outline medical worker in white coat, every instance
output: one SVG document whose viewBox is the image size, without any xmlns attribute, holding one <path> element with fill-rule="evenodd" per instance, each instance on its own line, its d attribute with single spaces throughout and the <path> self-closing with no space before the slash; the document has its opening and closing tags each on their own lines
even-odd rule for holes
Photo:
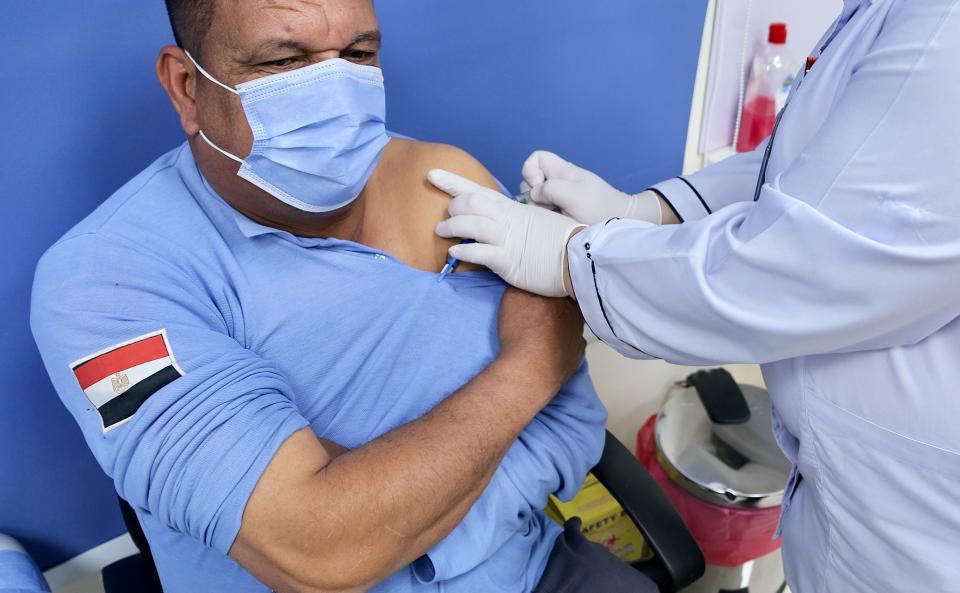
<svg viewBox="0 0 960 593">
<path fill-rule="evenodd" d="M 438 234 L 478 240 L 451 250 L 458 259 L 489 266 L 511 284 L 545 295 L 576 297 L 592 332 L 625 356 L 684 364 L 760 363 L 775 404 L 774 425 L 779 444 L 795 466 L 783 505 L 782 532 L 787 581 L 795 593 L 907 592 L 944 593 L 960 591 L 960 76 L 960 0 L 845 0 L 842 15 L 815 50 L 816 64 L 798 80 L 771 142 L 693 175 L 666 181 L 637 196 L 622 195 L 596 176 L 546 152 L 535 153 L 523 168 L 532 199 L 547 208 L 521 205 L 441 171 L 431 172 L 431 181 L 455 197 Z"/>
</svg>

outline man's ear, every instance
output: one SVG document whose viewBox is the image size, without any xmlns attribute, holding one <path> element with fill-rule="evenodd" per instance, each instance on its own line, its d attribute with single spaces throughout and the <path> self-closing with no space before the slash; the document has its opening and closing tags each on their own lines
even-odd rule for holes
<svg viewBox="0 0 960 593">
<path fill-rule="evenodd" d="M 167 45 L 162 48 L 157 59 L 156 68 L 158 79 L 165 90 L 174 108 L 178 112 L 182 126 L 188 137 L 193 137 L 199 132 L 200 128 L 197 116 L 196 101 L 196 71 L 183 49 L 173 45 Z"/>
</svg>

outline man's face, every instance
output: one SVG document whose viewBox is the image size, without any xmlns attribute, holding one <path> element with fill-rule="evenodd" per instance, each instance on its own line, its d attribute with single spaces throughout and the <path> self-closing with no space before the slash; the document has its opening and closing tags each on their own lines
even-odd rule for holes
<svg viewBox="0 0 960 593">
<path fill-rule="evenodd" d="M 372 0 L 217 0 L 211 25 L 205 36 L 200 55 L 194 57 L 214 78 L 231 87 L 267 76 L 291 71 L 330 59 L 341 58 L 359 64 L 379 67 L 380 35 Z M 241 158 L 247 157 L 252 150 L 253 137 L 239 97 L 210 81 L 197 72 L 180 49 L 169 46 L 162 50 L 158 62 L 158 74 L 180 116 L 198 164 L 204 176 L 217 192 L 233 207 L 262 223 L 299 234 L 312 235 L 320 228 L 343 218 L 353 209 L 348 207 L 332 213 L 306 213 L 285 204 L 237 175 L 239 165 L 201 141 L 197 133 L 201 130 L 220 148 Z"/>
<path fill-rule="evenodd" d="M 196 57 L 202 66 L 216 78 L 229 86 L 300 68 L 329 59 L 341 58 L 363 65 L 379 66 L 380 35 L 372 0 L 217 0 L 211 27 L 206 35 L 201 56 Z M 198 75 L 196 91 L 197 115 L 201 129 L 219 146 L 242 158 L 250 153 L 253 140 L 239 98 Z"/>
</svg>

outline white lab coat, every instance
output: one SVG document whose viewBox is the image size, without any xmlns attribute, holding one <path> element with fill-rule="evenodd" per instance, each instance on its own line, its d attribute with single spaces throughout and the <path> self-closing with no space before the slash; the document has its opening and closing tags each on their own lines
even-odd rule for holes
<svg viewBox="0 0 960 593">
<path fill-rule="evenodd" d="M 600 338 L 628 357 L 664 359 L 681 364 L 760 363 L 774 402 L 777 440 L 796 467 L 784 504 L 783 545 L 788 582 L 796 593 L 849 593 L 862 591 L 926 593 L 960 592 L 960 119 L 960 0 L 846 0 L 842 17 L 824 39 L 818 64 L 797 86 L 782 119 L 759 200 L 752 201 L 764 149 L 736 157 L 684 179 L 671 180 L 656 186 L 686 223 L 660 228 L 633 221 L 610 221 L 575 236 L 568 251 L 574 287 L 588 324 Z"/>
</svg>

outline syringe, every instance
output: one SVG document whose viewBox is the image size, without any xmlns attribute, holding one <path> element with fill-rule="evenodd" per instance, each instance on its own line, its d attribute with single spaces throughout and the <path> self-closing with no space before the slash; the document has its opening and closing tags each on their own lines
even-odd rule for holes
<svg viewBox="0 0 960 593">
<path fill-rule="evenodd" d="M 449 274 L 453 273 L 460 263 L 455 257 L 449 256 L 445 265 L 437 279 L 437 283 L 443 282 Z M 521 204 L 528 204 L 530 201 L 530 192 L 526 191 L 516 195 L 512 199 Z M 461 242 L 460 245 L 470 244 L 475 241 L 468 239 Z"/>
</svg>

